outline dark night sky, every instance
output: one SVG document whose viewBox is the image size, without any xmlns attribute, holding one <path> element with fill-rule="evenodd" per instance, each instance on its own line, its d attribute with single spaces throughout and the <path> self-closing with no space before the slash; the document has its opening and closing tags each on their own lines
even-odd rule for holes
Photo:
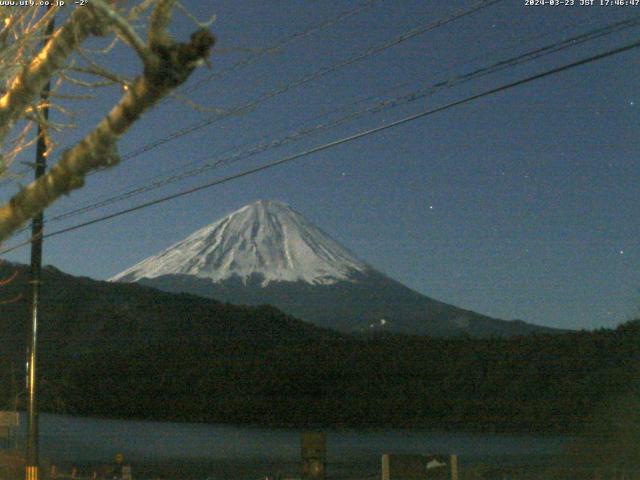
<svg viewBox="0 0 640 480">
<path fill-rule="evenodd" d="M 640 314 L 640 86 L 640 48 L 437 113 L 262 173 L 53 238 L 45 243 L 45 261 L 71 273 L 104 279 L 179 240 L 195 230 L 248 203 L 263 198 L 285 201 L 369 263 L 427 296 L 496 317 L 566 328 L 612 327 Z M 370 50 L 418 27 L 444 19 L 477 3 L 468 1 L 434 1 L 370 2 L 294 0 L 278 1 L 223 0 L 216 2 L 185 2 L 197 17 L 218 16 L 212 28 L 219 40 L 210 70 L 200 71 L 191 79 L 185 95 L 208 110 L 202 112 L 174 99 L 147 115 L 120 144 L 124 155 L 184 127 L 262 97 L 254 106 L 129 159 L 115 169 L 92 176 L 84 188 L 47 211 L 50 217 L 147 184 L 193 165 L 200 166 L 312 126 L 318 126 L 377 103 L 622 20 L 640 16 L 640 6 L 545 6 L 525 6 L 525 0 L 501 2 L 375 53 Z M 567 63 L 640 40 L 640 28 L 636 26 L 438 92 L 410 103 L 352 120 L 256 155 L 62 221 L 48 223 L 48 232 L 175 192 L 481 92 Z M 118 92 L 105 90 L 96 101 L 74 104 L 80 129 L 63 134 L 60 143 L 70 143 L 98 121 Z M 117 49 L 106 64 L 125 72 L 140 68 L 135 58 Z M 369 51 L 366 57 L 299 86 L 292 86 L 306 76 Z M 176 34 L 183 35 L 194 26 L 176 13 Z M 304 35 L 294 35 L 358 8 L 362 9 Z M 27 261 L 27 248 L 4 256 L 12 260 Z M 3 186 L 0 194 L 7 196 L 15 187 Z M 272 93 L 286 85 L 293 87 L 278 95 Z M 258 56 L 242 68 L 232 66 Z M 288 39 L 279 49 L 263 51 Z"/>
</svg>

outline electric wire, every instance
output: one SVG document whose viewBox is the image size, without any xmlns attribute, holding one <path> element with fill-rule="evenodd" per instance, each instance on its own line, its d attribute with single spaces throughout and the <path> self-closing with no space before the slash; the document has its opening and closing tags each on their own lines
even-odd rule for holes
<svg viewBox="0 0 640 480">
<path fill-rule="evenodd" d="M 357 14 L 372 6 L 375 0 L 369 0 L 362 5 L 348 11 L 343 12 L 335 17 L 284 38 L 273 46 L 265 48 L 256 54 L 238 62 L 222 72 L 217 72 L 202 80 L 193 86 L 193 90 L 197 88 L 205 81 L 219 78 L 254 62 L 266 54 L 278 50 L 297 39 L 302 38 Z M 170 137 L 159 139 L 151 144 L 145 145 L 134 151 L 125 154 L 124 159 L 134 158 L 150 150 L 205 126 L 192 125 L 186 128 L 195 130 L 173 132 Z M 433 23 L 410 30 L 394 40 L 390 44 L 374 47 L 377 51 L 381 51 L 400 42 L 434 28 Z M 473 13 L 479 9 L 487 7 L 503 0 L 496 0 L 467 11 L 461 11 L 453 17 L 435 23 L 446 24 L 456 19 Z M 242 113 L 248 105 L 245 104 L 223 114 L 220 118 L 211 118 L 204 121 L 213 123 L 238 113 Z M 357 55 L 355 58 L 334 67 L 336 69 L 362 59 Z M 0 187 L 6 186 L 11 180 L 0 181 Z M 29 173 L 25 171 L 15 175 L 19 176 Z M 90 172 L 90 176 L 98 172 Z M 369 51 L 362 54 L 367 56 Z M 253 109 L 248 107 L 247 112 Z M 562 30 L 567 29 L 566 25 Z"/>
<path fill-rule="evenodd" d="M 185 190 L 100 217 L 42 235 L 42 239 L 57 236 L 108 220 L 153 206 L 203 190 L 280 166 L 310 155 L 351 142 L 364 137 L 406 124 L 431 115 L 465 104 L 544 78 L 635 49 L 640 47 L 640 40 L 605 52 L 588 57 L 523 78 L 447 104 L 411 115 L 390 123 L 362 131 L 355 134 L 332 141 L 283 158 L 279 160 Z M 0 251 L 0 255 L 8 253 L 31 243 L 33 238 Z"/>
<path fill-rule="evenodd" d="M 234 153 L 226 157 L 210 156 L 203 160 L 216 160 L 212 163 L 207 163 L 188 170 L 181 169 L 176 173 L 169 176 L 158 176 L 156 180 L 150 183 L 147 179 L 144 184 L 134 189 L 130 189 L 102 200 L 68 211 L 50 218 L 47 222 L 55 222 L 100 208 L 164 186 L 178 181 L 198 175 L 210 170 L 236 162 L 301 139 L 312 134 L 327 130 L 365 116 L 411 103 L 428 97 L 443 89 L 447 89 L 505 69 L 526 63 L 557 52 L 624 29 L 640 25 L 640 15 L 635 17 L 552 43 L 529 52 L 515 56 L 475 70 L 406 94 L 383 100 L 371 106 L 348 114 L 332 121 L 302 128 L 284 137 L 266 142 L 259 143 L 246 150 Z M 194 163 L 203 163 L 202 159 Z"/>
<path fill-rule="evenodd" d="M 459 62 L 454 65 L 449 67 L 449 71 L 458 66 L 487 58 L 498 51 L 506 50 L 523 44 L 521 43 L 546 37 L 557 32 L 545 32 L 522 38 L 520 38 L 515 42 L 510 43 L 506 48 L 504 46 L 493 49 L 486 53 L 467 60 L 463 62 Z M 369 101 L 377 97 L 381 97 L 391 91 L 397 91 L 406 87 L 413 82 L 406 82 L 386 89 L 378 95 L 372 95 L 352 103 L 353 106 L 359 105 L 367 101 Z M 569 22 L 557 31 L 563 32 L 582 23 L 580 22 Z M 202 161 L 194 161 L 176 168 L 171 173 L 181 171 L 185 166 L 189 166 L 200 163 Z M 240 146 L 232 147 L 220 153 L 224 154 L 235 149 L 248 146 L 248 142 Z M 166 173 L 147 177 L 146 181 L 151 181 L 157 178 L 165 177 Z M 119 192 L 125 192 L 130 190 L 132 185 L 119 189 Z M 310 120 L 315 120 L 326 117 L 326 112 Z M 113 193 L 96 197 L 96 200 L 109 197 Z M 341 110 L 345 110 L 345 106 L 338 109 L 334 109 L 331 113 Z"/>
<path fill-rule="evenodd" d="M 145 145 L 122 156 L 122 160 L 127 160 L 141 155 L 164 144 L 209 126 L 219 121 L 233 116 L 247 113 L 252 111 L 262 103 L 283 94 L 365 59 L 375 55 L 423 34 L 449 24 L 505 0 L 484 0 L 470 8 L 460 9 L 452 15 L 411 29 L 394 38 L 390 41 L 372 47 L 347 59 L 320 69 L 297 80 L 264 93 L 253 99 L 241 105 L 235 107 L 221 114 L 215 114 L 190 125 L 174 131 L 167 135 Z"/>
<path fill-rule="evenodd" d="M 166 136 L 123 155 L 121 160 L 129 160 L 171 141 L 235 115 L 247 113 L 253 110 L 261 103 L 340 69 L 381 52 L 415 37 L 451 23 L 504 0 L 483 0 L 471 7 L 459 9 L 453 14 L 447 17 L 415 27 L 395 37 L 390 41 L 375 46 L 344 61 L 323 68 L 294 82 L 265 93 L 252 100 L 221 114 L 216 114 L 189 126 L 177 130 Z M 352 15 L 360 9 L 345 13 Z M 95 171 L 88 174 L 90 176 L 99 172 Z M 300 35 L 306 35 L 303 31 Z"/>
<path fill-rule="evenodd" d="M 198 124 L 192 125 L 154 142 L 143 146 L 138 149 L 124 155 L 122 159 L 130 159 L 138 156 L 152 149 L 176 139 L 182 136 L 226 118 L 236 113 L 245 113 L 253 110 L 255 106 L 267 97 L 270 98 L 276 94 L 274 90 L 274 92 L 265 93 L 266 97 L 260 97 L 252 102 L 250 108 L 245 104 L 221 115 L 214 118 L 210 118 Z M 569 40 L 574 45 L 587 41 L 612 32 L 605 32 L 595 35 L 587 34 L 591 36 L 585 38 L 575 37 Z M 561 44 L 552 44 L 545 48 L 550 52 L 557 51 L 568 45 L 566 41 Z M 480 72 L 470 72 L 468 75 L 473 78 Z M 505 61 L 505 66 L 509 66 L 508 63 L 514 60 L 510 59 Z M 624 24 L 628 22 L 622 21 L 616 27 L 621 25 L 625 28 Z M 536 55 L 543 55 L 545 51 L 538 51 Z M 285 90 L 279 90 L 280 94 Z M 451 82 L 449 80 L 442 83 Z M 464 79 L 455 79 L 459 81 Z M 637 23 L 634 19 L 633 23 Z M 286 91 L 290 88 L 286 87 Z"/>
<path fill-rule="evenodd" d="M 351 10 L 340 13 L 335 17 L 324 21 L 319 24 L 311 26 L 299 32 L 297 32 L 279 41 L 272 46 L 262 49 L 256 53 L 241 60 L 235 63 L 229 67 L 213 73 L 182 89 L 181 93 L 191 93 L 210 81 L 218 79 L 235 72 L 256 62 L 265 56 L 279 51 L 284 47 L 297 40 L 308 36 L 316 32 L 332 26 L 346 19 L 361 13 L 375 4 L 376 0 L 369 0 L 364 3 Z"/>
</svg>

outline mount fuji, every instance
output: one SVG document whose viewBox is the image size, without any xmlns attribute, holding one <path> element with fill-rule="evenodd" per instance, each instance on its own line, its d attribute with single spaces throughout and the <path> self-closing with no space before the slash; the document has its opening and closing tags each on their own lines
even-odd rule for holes
<svg viewBox="0 0 640 480">
<path fill-rule="evenodd" d="M 450 336 L 464 334 L 476 337 L 509 336 L 552 332 L 556 330 L 516 321 L 505 321 L 492 318 L 429 298 L 388 277 L 359 259 L 300 214 L 281 202 L 262 200 L 237 210 L 226 217 L 195 232 L 190 236 L 161 252 L 144 260 L 110 279 L 117 282 L 136 282 L 174 293 L 190 293 L 236 304 L 272 304 L 287 313 L 320 326 L 346 332 L 383 331 L 421 335 Z"/>
</svg>

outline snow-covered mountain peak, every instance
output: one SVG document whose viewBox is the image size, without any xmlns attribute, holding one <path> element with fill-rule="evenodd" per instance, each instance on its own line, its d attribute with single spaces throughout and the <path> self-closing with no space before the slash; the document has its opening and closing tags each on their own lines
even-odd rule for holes
<svg viewBox="0 0 640 480">
<path fill-rule="evenodd" d="M 357 259 L 347 250 L 301 215 L 282 202 L 261 199 L 236 211 L 224 218 L 196 232 L 162 252 L 146 259 L 112 278 L 111 281 L 137 281 L 143 278 L 154 278 L 164 275 L 181 274 L 210 279 L 217 282 L 236 276 L 245 280 L 253 275 L 262 276 L 264 286 L 273 281 L 302 281 L 312 284 L 331 284 L 341 280 L 348 280 L 354 273 L 366 271 L 369 267 Z"/>
</svg>

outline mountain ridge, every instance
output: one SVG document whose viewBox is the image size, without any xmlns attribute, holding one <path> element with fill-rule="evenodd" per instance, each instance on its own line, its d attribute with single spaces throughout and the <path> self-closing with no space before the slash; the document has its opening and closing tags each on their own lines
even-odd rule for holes
<svg viewBox="0 0 640 480">
<path fill-rule="evenodd" d="M 339 282 L 329 285 L 310 285 L 303 282 L 274 282 L 261 288 L 259 278 L 249 278 L 245 283 L 237 278 L 217 283 L 184 275 L 170 275 L 149 279 L 143 279 L 138 283 L 172 293 L 189 293 L 237 305 L 258 305 L 269 304 L 293 316 L 307 321 L 322 328 L 327 328 L 345 333 L 372 333 L 389 332 L 437 337 L 471 336 L 476 338 L 497 337 L 507 337 L 532 334 L 561 333 L 558 329 L 529 324 L 521 320 L 503 320 L 490 317 L 427 297 L 376 271 L 372 271 L 360 277 L 356 276 L 352 282 Z"/>
</svg>

